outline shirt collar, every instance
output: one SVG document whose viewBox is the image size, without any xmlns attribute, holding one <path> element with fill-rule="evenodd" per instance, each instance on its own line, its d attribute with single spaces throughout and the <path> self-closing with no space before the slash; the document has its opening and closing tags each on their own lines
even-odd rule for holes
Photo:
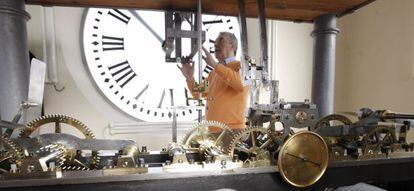
<svg viewBox="0 0 414 191">
<path fill-rule="evenodd" d="M 233 55 L 232 57 L 229 57 L 224 60 L 224 63 L 227 64 L 231 62 L 236 61 L 236 59 Z"/>
</svg>

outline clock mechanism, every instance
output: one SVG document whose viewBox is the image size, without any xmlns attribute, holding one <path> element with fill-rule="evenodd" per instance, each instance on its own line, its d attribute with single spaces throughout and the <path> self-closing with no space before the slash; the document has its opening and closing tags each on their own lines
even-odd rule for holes
<svg viewBox="0 0 414 191">
<path fill-rule="evenodd" d="M 84 17 L 82 44 L 83 48 L 84 59 L 91 76 L 98 88 L 107 99 L 111 103 L 124 112 L 140 120 L 154 122 L 169 121 L 173 119 L 172 103 L 179 108 L 174 111 L 178 121 L 191 121 L 197 119 L 198 115 L 196 109 L 197 102 L 192 100 L 184 78 L 176 67 L 177 63 L 170 63 L 165 60 L 165 50 L 163 46 L 165 34 L 165 13 L 158 11 L 146 11 L 113 9 L 89 8 Z M 206 41 L 203 45 L 213 53 L 214 49 L 214 40 L 221 31 L 228 31 L 238 35 L 239 31 L 236 17 L 232 17 L 209 15 L 203 15 L 202 23 Z M 189 55 L 192 49 L 191 39 L 182 39 L 181 50 L 173 50 L 178 51 L 183 55 Z M 203 70 L 202 77 L 206 78 L 212 69 L 201 62 Z M 184 22 L 181 29 L 192 30 L 191 25 Z M 195 79 L 199 77 L 195 71 Z"/>
</svg>

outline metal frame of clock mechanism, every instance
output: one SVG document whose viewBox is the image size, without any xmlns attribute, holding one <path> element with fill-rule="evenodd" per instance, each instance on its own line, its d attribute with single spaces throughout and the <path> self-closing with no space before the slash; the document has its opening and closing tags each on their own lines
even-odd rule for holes
<svg viewBox="0 0 414 191">
<path fill-rule="evenodd" d="M 194 13 L 188 13 L 172 11 L 161 12 L 157 11 L 139 11 L 131 10 L 90 8 L 85 13 L 84 18 L 82 43 L 85 62 L 90 73 L 97 86 L 109 101 L 126 113 L 140 120 L 153 122 L 164 121 L 170 121 L 175 117 L 180 121 L 191 121 L 199 118 L 196 110 L 200 110 L 201 102 L 192 99 L 184 79 L 175 65 L 181 62 L 182 55 L 196 56 L 198 51 L 197 44 L 198 34 L 196 30 L 198 21 Z M 203 36 L 202 42 L 206 41 L 207 48 L 213 53 L 214 40 L 220 31 L 230 31 L 238 35 L 239 31 L 236 18 L 223 16 L 205 15 L 202 20 Z M 199 79 L 204 79 L 212 69 L 203 63 L 196 62 L 201 72 L 195 74 Z"/>
</svg>

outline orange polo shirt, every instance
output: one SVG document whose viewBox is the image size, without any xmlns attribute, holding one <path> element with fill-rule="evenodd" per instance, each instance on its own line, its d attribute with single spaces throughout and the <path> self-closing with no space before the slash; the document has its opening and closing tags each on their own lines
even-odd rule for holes
<svg viewBox="0 0 414 191">
<path fill-rule="evenodd" d="M 245 113 L 249 91 L 249 86 L 243 86 L 243 84 L 240 72 L 241 66 L 239 61 L 234 61 L 224 65 L 219 63 L 209 75 L 207 79 L 209 83 L 208 92 L 203 96 L 208 98 L 206 109 L 206 120 L 212 120 L 221 122 L 233 129 L 241 129 L 245 127 Z M 216 127 L 209 127 L 210 132 L 216 133 L 221 131 L 221 129 Z M 188 81 L 187 84 L 190 91 L 193 89 L 194 81 Z M 193 98 L 198 98 L 199 94 L 192 92 Z"/>
</svg>

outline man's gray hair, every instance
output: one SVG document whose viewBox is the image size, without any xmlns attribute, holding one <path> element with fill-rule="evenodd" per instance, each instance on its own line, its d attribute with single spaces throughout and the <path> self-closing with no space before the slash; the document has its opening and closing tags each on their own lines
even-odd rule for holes
<svg viewBox="0 0 414 191">
<path fill-rule="evenodd" d="M 224 37 L 226 36 L 234 46 L 235 48 L 234 54 L 235 56 L 238 48 L 238 42 L 237 38 L 233 33 L 229 32 L 220 32 L 219 37 Z"/>
</svg>

